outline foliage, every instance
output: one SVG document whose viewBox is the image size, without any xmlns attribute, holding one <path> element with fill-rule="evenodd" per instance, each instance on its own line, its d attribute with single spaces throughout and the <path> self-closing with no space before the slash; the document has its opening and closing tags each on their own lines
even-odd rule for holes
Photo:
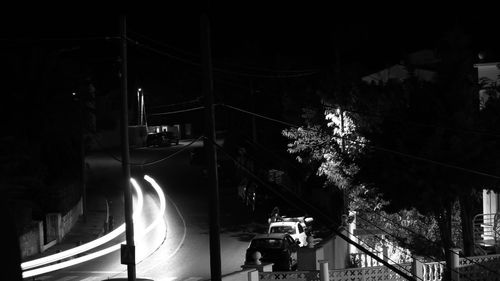
<svg viewBox="0 0 500 281">
<path fill-rule="evenodd" d="M 446 250 L 455 246 L 464 246 L 466 254 L 470 254 L 471 237 L 470 224 L 474 210 L 473 195 L 484 188 L 498 189 L 498 177 L 493 176 L 500 167 L 497 129 L 500 124 L 498 95 L 490 95 L 484 106 L 480 111 L 472 57 L 467 41 L 460 32 L 452 32 L 439 43 L 437 50 L 440 62 L 435 65 L 436 79 L 427 83 L 412 75 L 403 81 L 392 81 L 376 84 L 353 83 L 341 92 L 337 91 L 321 102 L 347 112 L 347 124 L 352 123 L 353 130 L 341 130 L 337 115 L 328 108 L 321 122 L 310 122 L 311 117 L 321 115 L 321 110 L 311 111 L 314 115 L 304 115 L 306 126 L 282 132 L 291 140 L 287 151 L 296 154 L 299 161 L 315 163 L 319 174 L 326 175 L 330 182 L 348 191 L 350 209 L 375 214 L 375 210 L 391 215 L 396 222 L 406 223 L 415 233 L 406 233 L 401 226 L 389 227 L 384 221 L 371 216 L 370 221 L 375 222 L 395 236 L 398 243 L 411 247 L 416 251 L 436 257 L 445 257 Z M 436 245 L 441 245 L 441 250 L 434 251 Z"/>
</svg>

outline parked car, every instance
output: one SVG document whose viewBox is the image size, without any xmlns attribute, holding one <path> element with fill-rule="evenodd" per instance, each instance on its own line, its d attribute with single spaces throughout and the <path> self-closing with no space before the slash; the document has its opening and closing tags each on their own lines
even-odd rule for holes
<svg viewBox="0 0 500 281">
<path fill-rule="evenodd" d="M 281 221 L 273 222 L 269 224 L 268 233 L 286 233 L 290 235 L 297 243 L 300 247 L 307 246 L 307 236 L 304 225 L 299 221 L 295 220 L 290 221 Z"/>
<path fill-rule="evenodd" d="M 297 253 L 299 246 L 293 238 L 289 234 L 283 233 L 269 233 L 267 234 L 258 234 L 252 239 L 246 251 L 245 264 L 255 264 L 254 256 L 255 252 L 259 252 L 261 255 L 260 262 L 268 262 L 273 263 L 273 271 L 289 271 L 297 269 Z"/>
<path fill-rule="evenodd" d="M 162 144 L 162 140 L 160 135 L 157 133 L 150 133 L 152 134 L 148 134 L 146 138 L 146 144 L 148 147 L 153 146 L 159 146 Z"/>
<path fill-rule="evenodd" d="M 179 137 L 175 132 L 171 131 L 165 131 L 161 133 L 160 133 L 163 139 L 164 144 L 168 145 L 172 145 L 173 144 L 178 145 L 179 143 Z"/>
<path fill-rule="evenodd" d="M 146 140 L 146 145 L 149 146 L 169 146 L 173 144 L 178 145 L 179 143 L 179 139 L 178 135 L 174 132 L 170 131 L 164 131 L 164 132 L 148 134 Z"/>
</svg>

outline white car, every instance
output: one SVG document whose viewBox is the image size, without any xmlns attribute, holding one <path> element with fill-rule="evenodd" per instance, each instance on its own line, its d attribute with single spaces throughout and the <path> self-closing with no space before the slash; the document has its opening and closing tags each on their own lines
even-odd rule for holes
<svg viewBox="0 0 500 281">
<path fill-rule="evenodd" d="M 305 228 L 302 222 L 294 220 L 286 220 L 269 223 L 268 233 L 286 233 L 290 234 L 294 240 L 299 242 L 299 246 L 302 247 L 307 246 L 307 235 L 305 231 Z"/>
</svg>

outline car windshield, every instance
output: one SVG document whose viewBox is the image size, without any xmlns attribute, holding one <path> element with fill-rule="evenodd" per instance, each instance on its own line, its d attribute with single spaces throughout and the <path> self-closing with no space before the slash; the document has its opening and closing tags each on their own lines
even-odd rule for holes
<svg viewBox="0 0 500 281">
<path fill-rule="evenodd" d="M 270 238 L 268 239 L 256 239 L 252 240 L 250 247 L 251 248 L 274 248 L 278 249 L 283 247 L 283 240 L 281 239 L 274 239 Z"/>
<path fill-rule="evenodd" d="M 270 233 L 282 233 L 295 234 L 295 229 L 291 226 L 274 226 L 270 228 Z"/>
</svg>

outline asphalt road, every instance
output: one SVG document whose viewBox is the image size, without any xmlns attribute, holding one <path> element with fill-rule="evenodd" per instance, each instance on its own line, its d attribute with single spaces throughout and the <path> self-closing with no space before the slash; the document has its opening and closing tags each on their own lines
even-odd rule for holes
<svg viewBox="0 0 500 281">
<path fill-rule="evenodd" d="M 202 146 L 202 142 L 198 141 L 187 147 L 188 141 L 181 141 L 179 145 L 169 147 L 132 149 L 130 153 L 131 174 L 145 190 L 143 214 L 142 219 L 135 223 L 135 228 L 141 228 L 152 222 L 155 215 L 158 211 L 159 200 L 147 182 L 142 179 L 145 173 L 155 179 L 165 194 L 166 210 L 163 220 L 165 227 L 159 227 L 146 236 L 143 243 L 136 243 L 137 251 L 136 267 L 137 277 L 146 277 L 158 281 L 186 280 L 191 281 L 210 279 L 209 222 L 209 186 L 200 166 L 191 165 L 189 152 L 192 148 Z M 234 189 L 223 188 L 220 192 L 220 212 L 221 270 L 223 275 L 240 270 L 243 262 L 245 250 L 256 231 L 263 231 L 252 223 L 242 204 L 237 199 Z M 111 151 L 95 153 L 87 157 L 90 170 L 88 176 L 89 188 L 97 188 L 109 198 L 122 201 L 119 187 L 122 171 L 120 150 Z M 70 280 L 68 276 L 73 276 L 72 280 L 103 280 L 110 278 L 126 277 L 126 266 L 121 264 L 119 250 L 99 258 L 55 272 L 47 280 Z M 115 219 L 116 226 L 123 221 L 123 216 L 118 215 Z M 117 241 L 126 239 L 122 236 Z"/>
</svg>

